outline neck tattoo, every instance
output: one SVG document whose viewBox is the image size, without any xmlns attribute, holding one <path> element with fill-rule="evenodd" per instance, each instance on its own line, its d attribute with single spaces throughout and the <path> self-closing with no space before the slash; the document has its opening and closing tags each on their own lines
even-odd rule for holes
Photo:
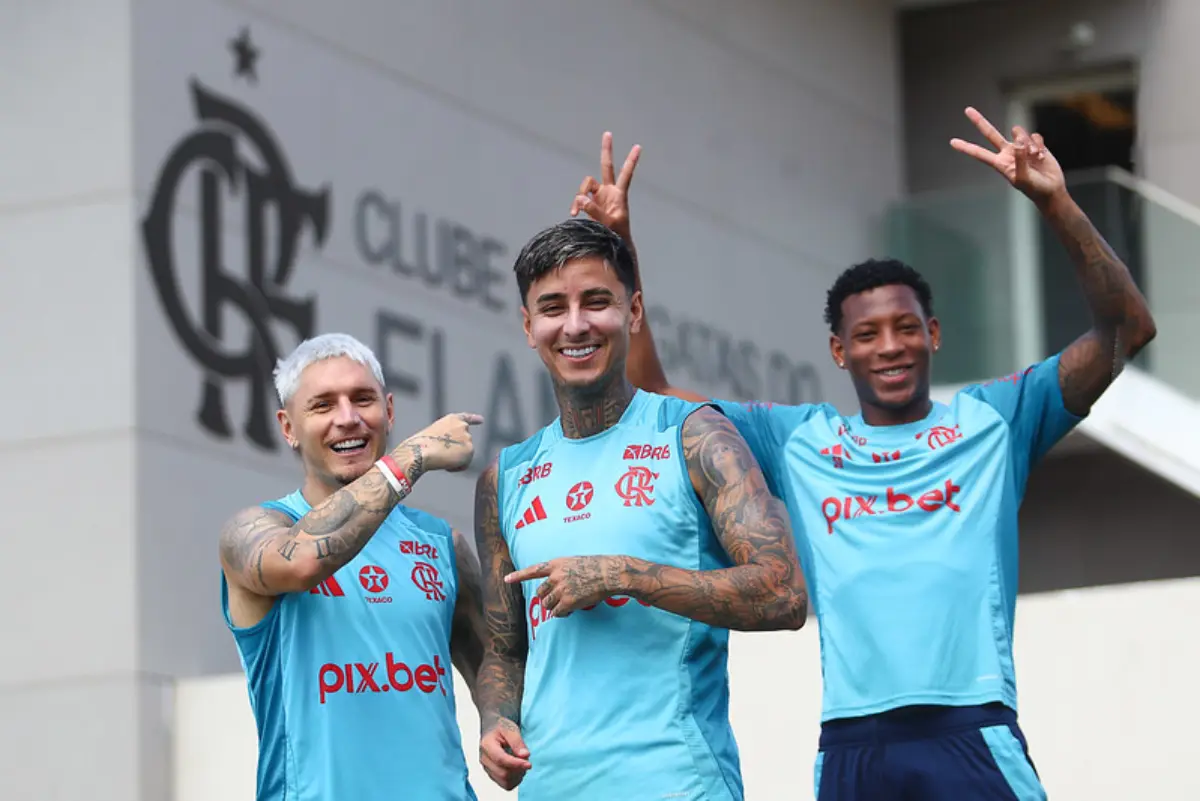
<svg viewBox="0 0 1200 801">
<path fill-rule="evenodd" d="M 600 385 L 584 388 L 555 385 L 555 393 L 561 415 L 562 430 L 567 438 L 579 439 L 594 435 L 606 430 L 618 422 L 634 396 L 634 389 L 621 373 L 615 379 L 604 379 Z"/>
</svg>

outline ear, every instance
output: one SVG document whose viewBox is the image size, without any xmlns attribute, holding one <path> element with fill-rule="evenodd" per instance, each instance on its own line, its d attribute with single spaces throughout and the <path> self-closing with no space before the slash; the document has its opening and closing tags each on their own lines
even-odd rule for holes
<svg viewBox="0 0 1200 801">
<path fill-rule="evenodd" d="M 389 392 L 385 397 L 385 402 L 387 426 L 387 432 L 390 436 L 394 422 L 394 405 L 393 394 Z"/>
<path fill-rule="evenodd" d="M 644 317 L 644 307 L 642 294 L 640 290 L 634 290 L 630 300 L 630 333 L 635 334 L 639 333 L 641 329 Z"/>
<path fill-rule="evenodd" d="M 289 448 L 294 450 L 299 446 L 294 428 L 286 409 L 279 409 L 276 414 L 280 429 L 282 435 Z"/>
<path fill-rule="evenodd" d="M 940 347 L 941 342 L 940 327 L 940 321 L 935 317 L 930 317 L 927 323 L 927 327 L 930 334 L 931 344 L 933 351 L 937 351 Z"/>
<path fill-rule="evenodd" d="M 835 334 L 830 334 L 829 344 L 831 357 L 835 365 L 842 369 L 846 369 L 846 358 L 844 346 L 839 336 Z"/>
<path fill-rule="evenodd" d="M 526 306 L 522 304 L 521 311 L 523 329 L 527 338 L 527 343 L 531 349 L 535 349 L 536 345 L 531 332 L 531 316 Z"/>
</svg>

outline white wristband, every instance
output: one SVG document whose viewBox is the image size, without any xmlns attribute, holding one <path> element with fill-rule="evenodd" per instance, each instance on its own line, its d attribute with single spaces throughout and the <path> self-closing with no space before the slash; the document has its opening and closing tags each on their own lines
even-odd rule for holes
<svg viewBox="0 0 1200 801">
<path fill-rule="evenodd" d="M 398 495 L 402 499 L 411 493 L 411 486 L 408 481 L 395 473 L 387 462 L 387 456 L 377 461 L 375 465 Z"/>
</svg>

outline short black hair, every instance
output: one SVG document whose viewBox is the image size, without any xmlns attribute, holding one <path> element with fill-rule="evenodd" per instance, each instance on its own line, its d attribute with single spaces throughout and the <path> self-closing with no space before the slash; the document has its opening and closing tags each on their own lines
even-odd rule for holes
<svg viewBox="0 0 1200 801">
<path fill-rule="evenodd" d="M 620 281 L 631 294 L 635 288 L 635 269 L 632 254 L 622 238 L 602 224 L 588 219 L 568 219 L 543 230 L 534 236 L 523 248 L 517 256 L 514 267 L 522 304 L 525 304 L 528 291 L 533 282 L 570 261 L 590 257 L 601 257 L 615 271 Z"/>
<path fill-rule="evenodd" d="M 926 318 L 933 317 L 932 292 L 929 285 L 917 270 L 897 259 L 882 259 L 871 259 L 854 265 L 842 272 L 828 291 L 824 316 L 833 333 L 838 333 L 843 321 L 842 304 L 847 297 L 886 285 L 904 285 L 914 289 Z"/>
</svg>

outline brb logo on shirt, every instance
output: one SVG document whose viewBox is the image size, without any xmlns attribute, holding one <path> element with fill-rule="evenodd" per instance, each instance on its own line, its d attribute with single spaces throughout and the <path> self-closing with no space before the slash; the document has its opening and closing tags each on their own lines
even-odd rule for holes
<svg viewBox="0 0 1200 801">
<path fill-rule="evenodd" d="M 647 444 L 637 445 L 636 444 L 626 446 L 623 457 L 624 460 L 665 460 L 671 458 L 671 452 L 669 444 L 658 446 Z"/>
<path fill-rule="evenodd" d="M 951 480 L 946 480 L 942 487 L 932 488 L 919 494 L 914 501 L 914 495 L 896 491 L 894 487 L 887 487 L 883 498 L 877 495 L 863 496 L 827 497 L 822 502 L 822 512 L 827 525 L 827 533 L 833 535 L 835 523 L 861 517 L 903 513 L 913 511 L 932 513 L 944 508 L 957 513 L 962 509 L 953 499 L 963 489 Z"/>
<path fill-rule="evenodd" d="M 405 663 L 396 661 L 392 652 L 386 652 L 383 675 L 376 677 L 380 667 L 379 662 L 337 664 L 328 662 L 319 668 L 318 675 L 320 703 L 325 705 L 327 696 L 335 693 L 354 694 L 388 692 L 393 691 L 403 693 L 414 689 L 429 695 L 439 688 L 443 696 L 448 695 L 441 679 L 447 674 L 439 658 L 435 653 L 431 664 L 421 664 L 411 667 Z"/>
</svg>

